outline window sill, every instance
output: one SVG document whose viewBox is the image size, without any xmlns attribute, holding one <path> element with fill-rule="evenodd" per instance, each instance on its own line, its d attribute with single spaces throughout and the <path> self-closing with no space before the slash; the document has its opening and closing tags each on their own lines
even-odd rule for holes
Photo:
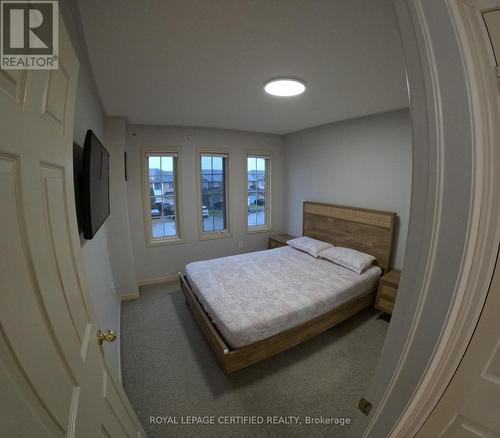
<svg viewBox="0 0 500 438">
<path fill-rule="evenodd" d="M 151 239 L 147 241 L 147 247 L 166 246 L 179 244 L 183 244 L 185 240 L 179 237 L 175 237 L 173 238 L 172 238 Z"/>
<path fill-rule="evenodd" d="M 247 228 L 246 234 L 250 234 L 267 233 L 272 232 L 272 229 L 273 228 L 265 226 L 267 227 L 255 227 Z"/>
<path fill-rule="evenodd" d="M 199 238 L 200 241 L 210 240 L 222 238 L 228 238 L 232 237 L 232 234 L 228 231 L 222 231 L 220 232 L 210 232 L 200 233 Z"/>
</svg>

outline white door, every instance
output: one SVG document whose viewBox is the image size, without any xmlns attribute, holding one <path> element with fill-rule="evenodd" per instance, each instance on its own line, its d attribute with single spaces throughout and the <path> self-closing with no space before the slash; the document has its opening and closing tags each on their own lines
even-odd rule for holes
<svg viewBox="0 0 500 438">
<path fill-rule="evenodd" d="M 79 64 L 61 18 L 59 28 L 60 39 L 59 69 L 48 71 L 16 71 L 0 70 L 0 437 L 83 437 L 137 437 L 145 434 L 120 384 L 114 381 L 106 369 L 102 348 L 97 343 L 95 321 L 81 268 L 79 238 L 77 228 L 73 190 L 72 147 L 74 109 Z"/>
<path fill-rule="evenodd" d="M 478 324 L 466 353 L 455 375 L 440 401 L 417 435 L 420 438 L 428 437 L 461 438 L 500 438 L 500 432 L 500 278 L 500 261 L 497 257 L 497 265 L 487 299 Z"/>
</svg>

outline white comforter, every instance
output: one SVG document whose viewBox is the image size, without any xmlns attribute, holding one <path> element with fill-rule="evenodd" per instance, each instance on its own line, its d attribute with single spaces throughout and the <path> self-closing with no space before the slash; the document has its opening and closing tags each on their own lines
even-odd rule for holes
<svg viewBox="0 0 500 438">
<path fill-rule="evenodd" d="M 256 342 L 304 323 L 370 290 L 376 285 L 381 272 L 380 268 L 373 266 L 360 275 L 331 262 L 314 258 L 308 254 L 287 246 L 275 249 L 191 263 L 186 266 L 186 272 L 189 283 L 209 316 L 230 347 L 237 348 Z"/>
</svg>

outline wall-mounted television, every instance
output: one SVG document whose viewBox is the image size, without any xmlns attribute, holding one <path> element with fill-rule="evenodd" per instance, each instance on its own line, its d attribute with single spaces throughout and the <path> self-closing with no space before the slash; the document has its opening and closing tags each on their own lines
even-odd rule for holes
<svg viewBox="0 0 500 438">
<path fill-rule="evenodd" d="M 85 139 L 82 158 L 82 164 L 80 185 L 81 207 L 81 228 L 85 239 L 92 239 L 110 214 L 109 189 L 109 162 L 110 156 L 108 152 L 99 140 L 92 130 L 88 130 Z"/>
</svg>

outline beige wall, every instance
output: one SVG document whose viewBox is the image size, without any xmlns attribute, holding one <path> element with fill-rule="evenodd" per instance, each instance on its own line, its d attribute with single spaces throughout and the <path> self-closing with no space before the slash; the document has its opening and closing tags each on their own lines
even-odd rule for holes
<svg viewBox="0 0 500 438">
<path fill-rule="evenodd" d="M 411 132 L 409 110 L 400 110 L 387 113 L 339 122 L 298 132 L 285 137 L 287 168 L 287 181 L 286 186 L 288 230 L 291 235 L 302 235 L 302 202 L 305 200 L 392 211 L 397 213 L 399 218 L 394 259 L 394 267 L 402 268 L 407 233 L 411 192 L 412 157 Z"/>
<path fill-rule="evenodd" d="M 283 232 L 285 228 L 285 185 L 284 149 L 282 138 L 278 136 L 216 129 L 169 127 L 129 126 L 127 136 L 127 149 L 129 157 L 128 203 L 131 234 L 138 281 L 143 281 L 163 277 L 183 270 L 185 265 L 190 262 L 263 249 L 267 248 L 267 240 L 270 232 L 249 235 L 246 231 L 246 203 L 245 199 L 246 151 L 258 149 L 272 151 L 272 232 L 276 233 Z M 180 173 L 182 204 L 181 216 L 184 243 L 150 248 L 146 246 L 143 210 L 141 176 L 141 147 L 174 146 L 180 148 Z M 198 231 L 196 170 L 197 166 L 196 151 L 198 147 L 219 147 L 229 150 L 229 217 L 232 237 L 200 241 Z M 239 242 L 243 242 L 243 248 L 238 247 Z"/>
</svg>

